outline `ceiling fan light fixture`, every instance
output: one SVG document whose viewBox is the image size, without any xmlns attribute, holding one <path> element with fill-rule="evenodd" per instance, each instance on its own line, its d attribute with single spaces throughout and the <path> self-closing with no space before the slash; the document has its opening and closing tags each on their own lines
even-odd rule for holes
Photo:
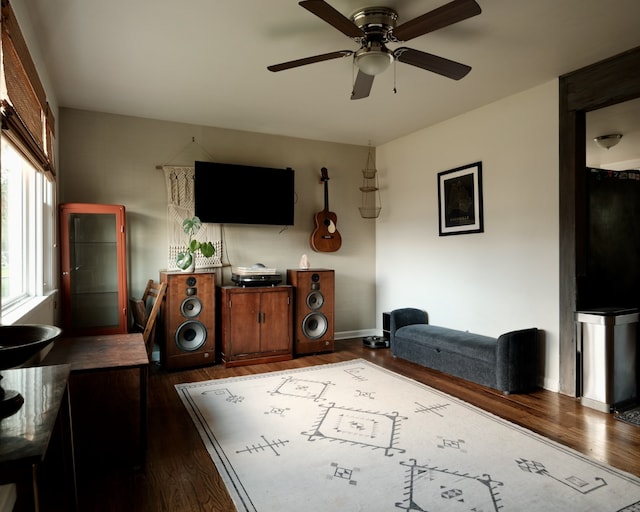
<svg viewBox="0 0 640 512">
<path fill-rule="evenodd" d="M 594 141 L 602 148 L 608 150 L 618 144 L 622 138 L 622 134 L 617 133 L 613 134 L 602 135 L 594 138 Z"/>
<path fill-rule="evenodd" d="M 393 54 L 386 49 L 383 45 L 378 46 L 374 45 L 362 48 L 356 52 L 354 59 L 356 65 L 360 71 L 368 75 L 373 76 L 377 75 L 385 71 L 389 66 L 393 60 Z"/>
<path fill-rule="evenodd" d="M 369 96 L 375 76 L 384 72 L 393 63 L 398 62 L 406 64 L 456 80 L 463 78 L 470 71 L 471 67 L 448 59 L 410 48 L 397 48 L 393 52 L 386 48 L 385 44 L 404 42 L 462 21 L 480 14 L 482 10 L 475 0 L 450 0 L 445 4 L 422 15 L 398 25 L 398 13 L 390 7 L 378 6 L 361 8 L 348 18 L 339 12 L 325 0 L 302 0 L 298 4 L 360 45 L 358 51 L 346 50 L 336 51 L 267 66 L 268 71 L 275 72 L 348 56 L 353 56 L 352 71 L 358 70 L 354 77 L 351 100 L 363 99 Z"/>
</svg>

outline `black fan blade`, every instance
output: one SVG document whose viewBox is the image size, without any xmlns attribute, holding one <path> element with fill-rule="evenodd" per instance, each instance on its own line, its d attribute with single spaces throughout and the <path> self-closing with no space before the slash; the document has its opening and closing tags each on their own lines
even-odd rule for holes
<svg viewBox="0 0 640 512">
<path fill-rule="evenodd" d="M 477 15 L 481 13 L 481 9 L 475 0 L 453 0 L 453 1 L 423 15 L 413 19 L 400 25 L 393 30 L 393 37 L 399 41 L 406 41 L 464 20 Z"/>
<path fill-rule="evenodd" d="M 323 0 L 303 0 L 298 4 L 325 21 L 326 22 L 349 37 L 354 38 L 359 38 L 364 36 L 364 32 L 351 21 L 330 5 Z"/>
<path fill-rule="evenodd" d="M 472 67 L 448 59 L 410 48 L 403 47 L 396 49 L 393 53 L 395 58 L 400 62 L 418 67 L 444 76 L 455 80 L 459 80 L 468 74 Z"/>
<path fill-rule="evenodd" d="M 352 93 L 351 98 L 353 100 L 365 98 L 369 96 L 372 86 L 374 80 L 374 76 L 366 74 L 359 70 L 358 72 Z"/>
<path fill-rule="evenodd" d="M 306 65 L 318 62 L 344 57 L 351 56 L 354 52 L 350 50 L 341 50 L 343 51 L 338 51 L 314 56 L 296 60 L 290 61 L 275 65 L 268 66 L 267 69 L 273 72 L 276 72 Z"/>
</svg>

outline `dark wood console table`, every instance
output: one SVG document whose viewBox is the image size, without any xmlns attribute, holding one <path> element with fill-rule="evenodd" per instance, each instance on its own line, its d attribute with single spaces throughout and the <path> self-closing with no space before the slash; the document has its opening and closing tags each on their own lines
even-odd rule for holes
<svg viewBox="0 0 640 512">
<path fill-rule="evenodd" d="M 226 367 L 289 360 L 293 358 L 293 333 L 292 314 L 293 304 L 293 287 L 288 285 L 247 287 L 231 286 L 216 287 L 220 298 L 221 332 L 221 357 Z"/>
<path fill-rule="evenodd" d="M 55 341 L 52 349 L 44 359 L 42 364 L 69 364 L 71 371 L 71 386 L 73 390 L 73 375 L 82 373 L 134 369 L 139 369 L 140 389 L 140 462 L 143 466 L 146 460 L 147 430 L 148 369 L 149 361 L 142 333 L 132 333 L 130 334 L 120 334 L 74 337 L 64 337 Z"/>
<path fill-rule="evenodd" d="M 39 510 L 39 502 L 37 476 L 39 466 L 45 459 L 56 421 L 61 421 L 65 447 L 64 462 L 68 491 L 68 505 L 71 510 L 76 510 L 77 504 L 74 458 L 69 401 L 67 386 L 70 370 L 69 365 L 24 368 L 1 371 L 3 389 L 17 391 L 24 397 L 24 404 L 16 413 L 0 421 L 0 484 L 16 483 L 18 491 L 17 498 L 21 510 Z"/>
</svg>

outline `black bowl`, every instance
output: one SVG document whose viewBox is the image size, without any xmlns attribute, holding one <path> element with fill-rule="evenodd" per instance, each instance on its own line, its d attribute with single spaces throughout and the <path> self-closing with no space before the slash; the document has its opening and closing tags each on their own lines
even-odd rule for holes
<svg viewBox="0 0 640 512">
<path fill-rule="evenodd" d="M 0 370 L 14 368 L 23 364 L 33 356 L 63 334 L 59 327 L 49 325 L 33 324 L 16 324 L 18 325 L 0 326 Z"/>
</svg>

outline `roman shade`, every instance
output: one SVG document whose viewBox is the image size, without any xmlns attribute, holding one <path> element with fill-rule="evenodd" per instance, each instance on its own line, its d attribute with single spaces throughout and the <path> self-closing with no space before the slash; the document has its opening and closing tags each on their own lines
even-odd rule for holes
<svg viewBox="0 0 640 512">
<path fill-rule="evenodd" d="M 2 130 L 37 167 L 47 174 L 50 179 L 54 179 L 55 173 L 53 150 L 53 139 L 55 132 L 55 119 L 46 98 L 46 94 L 13 11 L 8 0 L 1 0 L 1 54 L 2 58 L 1 107 Z"/>
</svg>

